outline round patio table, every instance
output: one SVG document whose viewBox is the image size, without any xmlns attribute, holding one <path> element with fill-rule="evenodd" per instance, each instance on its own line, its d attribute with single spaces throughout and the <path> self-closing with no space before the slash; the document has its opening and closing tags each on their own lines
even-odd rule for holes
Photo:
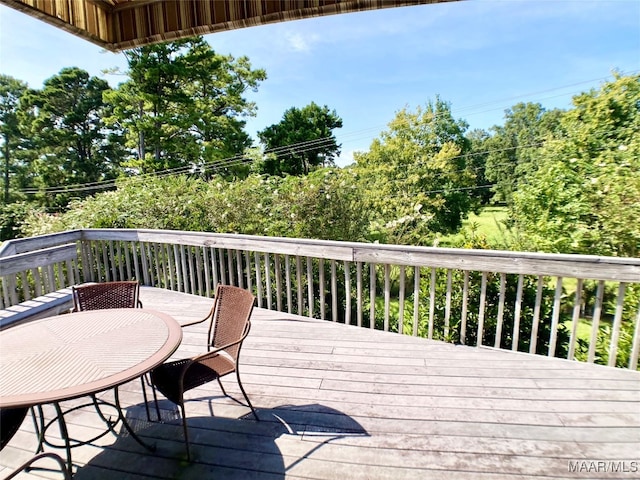
<svg viewBox="0 0 640 480">
<path fill-rule="evenodd" d="M 27 407 L 51 403 L 56 406 L 57 416 L 67 452 L 69 469 L 71 465 L 70 441 L 59 402 L 97 393 L 113 388 L 140 377 L 162 363 L 176 351 L 182 339 L 182 330 L 179 324 L 169 315 L 153 310 L 128 308 L 85 311 L 61 315 L 31 322 L 0 331 L 0 408 Z M 116 387 L 115 400 L 119 419 L 133 437 L 143 446 L 150 448 L 135 435 L 122 413 Z M 109 430 L 113 431 L 113 424 L 109 422 Z"/>
</svg>

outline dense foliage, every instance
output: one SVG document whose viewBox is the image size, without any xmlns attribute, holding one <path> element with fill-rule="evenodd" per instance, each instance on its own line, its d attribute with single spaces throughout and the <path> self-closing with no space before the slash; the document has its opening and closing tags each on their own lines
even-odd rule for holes
<svg viewBox="0 0 640 480">
<path fill-rule="evenodd" d="M 604 84 L 601 88 L 574 97 L 574 108 L 566 112 L 559 121 L 563 135 L 552 137 L 537 151 L 538 167 L 523 177 L 522 184 L 514 195 L 511 214 L 516 228 L 524 237 L 524 247 L 554 252 L 611 255 L 637 257 L 640 253 L 640 140 L 640 76 L 618 77 L 614 81 Z"/>
<path fill-rule="evenodd" d="M 449 104 L 439 99 L 413 112 L 402 109 L 389 124 L 389 129 L 371 144 L 369 152 L 356 154 L 354 168 L 366 188 L 362 201 L 365 208 L 373 213 L 372 232 L 375 238 L 386 243 L 425 245 L 430 244 L 438 233 L 452 233 L 458 230 L 467 214 L 477 203 L 469 189 L 475 184 L 475 175 L 466 162 L 466 154 L 471 146 L 464 134 L 467 127 L 465 122 L 453 118 Z"/>
<path fill-rule="evenodd" d="M 343 126 L 341 117 L 327 106 L 310 105 L 286 110 L 280 122 L 261 130 L 257 146 L 245 131 L 245 117 L 256 113 L 256 105 L 243 97 L 267 77 L 265 71 L 252 69 L 249 59 L 219 55 L 200 37 L 129 51 L 127 80 L 116 88 L 78 68 L 65 68 L 44 82 L 43 88 L 35 91 L 19 80 L 0 74 L 0 141 L 2 153 L 3 204 L 0 209 L 0 240 L 78 228 L 151 228 L 419 245 L 435 245 L 441 236 L 459 232 L 466 217 L 483 206 L 496 203 L 508 207 L 509 217 L 504 226 L 508 243 L 497 246 L 463 231 L 452 246 L 638 257 L 640 245 L 640 75 L 618 76 L 596 89 L 575 96 L 570 110 L 549 110 L 536 103 L 519 103 L 506 111 L 504 124 L 489 129 L 468 131 L 465 120 L 453 118 L 450 105 L 438 97 L 413 111 L 401 109 L 365 152 L 356 154 L 350 167 L 335 168 L 332 163 L 341 150 L 332 131 Z M 462 297 L 457 291 L 451 297 L 452 320 L 445 341 L 476 342 L 480 277 L 470 275 L 468 317 L 463 338 L 459 321 Z M 412 325 L 413 297 L 407 294 L 402 329 L 429 337 L 431 329 L 443 331 L 444 311 L 429 311 L 430 282 L 426 277 L 420 281 L 419 325 Z M 501 275 L 488 274 L 483 345 L 494 345 Z M 597 361 L 607 363 L 616 293 L 607 284 L 602 321 L 597 333 Z M 523 285 L 520 351 L 528 351 L 536 282 L 527 277 Z M 627 307 L 622 314 L 617 365 L 628 363 L 637 311 Z M 553 291 L 543 286 L 537 352 L 547 353 Z M 513 312 L 506 310 L 502 321 L 502 347 L 512 347 Z M 558 352 L 564 354 L 570 311 L 560 313 Z M 446 279 L 437 271 L 436 305 L 444 305 Z M 515 302 L 514 280 L 507 276 L 506 303 Z M 628 290 L 628 305 L 638 305 L 640 293 L 635 285 Z M 579 339 L 576 358 L 586 358 L 588 346 Z M 588 318 L 594 296 L 586 295 L 583 315 Z M 338 305 L 337 318 L 345 319 L 347 305 Z M 379 313 L 364 322 L 385 322 Z M 342 271 L 337 289 L 346 291 Z"/>
</svg>

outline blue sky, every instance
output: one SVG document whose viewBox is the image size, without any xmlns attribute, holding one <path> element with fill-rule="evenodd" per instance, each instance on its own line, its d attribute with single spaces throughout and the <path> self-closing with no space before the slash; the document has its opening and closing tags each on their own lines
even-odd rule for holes
<svg viewBox="0 0 640 480">
<path fill-rule="evenodd" d="M 624 73 L 640 72 L 640 0 L 471 0 L 460 2 L 397 8 L 295 21 L 213 34 L 205 37 L 218 53 L 249 56 L 254 67 L 266 69 L 268 77 L 248 98 L 258 104 L 258 115 L 248 121 L 247 130 L 255 138 L 256 132 L 280 120 L 285 110 L 293 106 L 301 108 L 313 101 L 336 110 L 343 120 L 343 128 L 335 132 L 342 150 L 341 164 L 350 163 L 352 151 L 365 151 L 399 110 L 405 107 L 413 110 L 438 96 L 451 103 L 454 117 L 466 120 L 472 128 L 487 128 L 503 122 L 504 110 L 520 101 L 541 103 L 546 108 L 568 108 L 573 95 L 599 86 L 616 69 Z M 77 66 L 98 77 L 105 68 L 117 67 L 127 70 L 123 54 L 104 52 L 101 48 L 4 6 L 0 6 L 0 72 L 27 82 L 32 88 L 40 88 L 43 81 L 68 66 Z M 123 77 L 104 76 L 114 87 Z"/>
</svg>

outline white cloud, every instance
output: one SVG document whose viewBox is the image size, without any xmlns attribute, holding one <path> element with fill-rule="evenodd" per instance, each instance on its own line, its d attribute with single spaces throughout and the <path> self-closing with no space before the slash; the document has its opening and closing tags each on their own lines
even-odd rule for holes
<svg viewBox="0 0 640 480">
<path fill-rule="evenodd" d="M 285 33 L 285 38 L 287 46 L 292 50 L 297 52 L 301 52 L 305 53 L 311 51 L 312 47 L 319 42 L 320 38 L 317 34 L 308 34 L 301 32 L 295 32 L 289 31 Z"/>
</svg>

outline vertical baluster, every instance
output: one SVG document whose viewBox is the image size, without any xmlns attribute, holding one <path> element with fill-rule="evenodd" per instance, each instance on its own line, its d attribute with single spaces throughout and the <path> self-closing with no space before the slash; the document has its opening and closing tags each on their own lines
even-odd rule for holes
<svg viewBox="0 0 640 480">
<path fill-rule="evenodd" d="M 499 293 L 498 308 L 496 330 L 496 334 L 494 344 L 494 348 L 501 348 L 502 335 L 502 331 L 504 316 L 505 295 L 506 287 L 506 273 L 500 273 L 500 288 Z"/>
<path fill-rule="evenodd" d="M 512 339 L 512 351 L 518 351 L 519 338 L 520 330 L 520 324 L 521 310 L 523 289 L 524 277 L 522 274 L 519 274 L 518 279 L 517 290 L 516 295 L 514 317 L 514 321 Z"/>
<path fill-rule="evenodd" d="M 14 305 L 20 303 L 19 298 L 17 294 L 17 284 L 15 275 L 11 275 L 9 276 L 5 276 L 5 281 L 3 282 L 3 286 L 5 298 L 9 298 L 8 305 Z"/>
<path fill-rule="evenodd" d="M 164 249 L 163 248 L 162 244 L 154 243 L 154 255 L 156 259 L 157 268 L 158 274 L 158 287 L 167 288 L 168 284 L 167 279 L 167 275 L 165 265 L 164 255 L 162 253 Z"/>
<path fill-rule="evenodd" d="M 237 273 L 238 283 L 238 287 L 244 289 L 243 269 L 242 260 L 242 255 L 240 250 L 235 250 L 236 263 Z"/>
<path fill-rule="evenodd" d="M 319 261 L 319 289 L 320 303 L 319 301 L 320 307 L 320 318 L 325 321 L 326 317 L 325 294 L 325 278 L 324 263 L 324 259 L 320 258 Z"/>
<path fill-rule="evenodd" d="M 215 292 L 220 281 L 218 271 L 218 265 L 216 249 L 214 247 L 210 247 L 210 251 L 211 265 L 213 276 L 213 291 Z"/>
<path fill-rule="evenodd" d="M 314 312 L 314 287 L 313 289 L 314 282 L 313 271 L 312 258 L 308 256 L 306 260 L 307 268 L 307 284 L 308 314 L 309 318 L 313 318 Z"/>
<path fill-rule="evenodd" d="M 197 284 L 196 261 L 196 255 L 197 247 L 193 246 L 186 246 L 185 249 L 187 255 L 188 261 L 189 272 L 188 276 L 190 281 L 190 289 L 191 289 L 189 293 L 193 294 L 197 294 Z"/>
<path fill-rule="evenodd" d="M 356 278 L 357 314 L 357 326 L 362 328 L 363 314 L 363 295 L 362 297 L 363 289 L 362 266 L 362 262 L 356 262 Z"/>
<path fill-rule="evenodd" d="M 428 334 L 428 338 L 431 339 L 433 338 L 434 325 L 435 317 L 435 310 L 436 278 L 436 268 L 432 266 L 431 270 L 430 285 L 430 298 L 429 315 Z"/>
<path fill-rule="evenodd" d="M 486 299 L 487 277 L 487 272 L 482 272 L 480 299 L 478 316 L 477 335 L 477 346 L 482 346 L 483 344 L 484 325 L 485 309 Z"/>
<path fill-rule="evenodd" d="M 224 254 L 225 250 L 223 249 L 219 249 L 218 252 L 218 261 L 220 276 L 220 282 L 224 285 L 228 284 L 227 283 L 227 275 L 224 258 Z"/>
<path fill-rule="evenodd" d="M 628 367 L 631 370 L 637 370 L 638 365 L 638 361 L 640 350 L 640 302 L 639 302 L 636 315 L 634 332 L 632 344 L 632 350 Z"/>
<path fill-rule="evenodd" d="M 28 279 L 25 271 L 23 271 L 19 273 L 21 280 L 23 296 L 23 300 L 21 301 L 29 300 L 32 298 L 31 296 Z"/>
<path fill-rule="evenodd" d="M 167 264 L 167 269 L 169 277 L 169 288 L 175 292 L 176 287 L 175 266 L 172 247 L 168 244 L 164 244 L 164 252 Z"/>
<path fill-rule="evenodd" d="M 460 341 L 462 345 L 466 344 L 466 332 L 468 309 L 468 304 L 469 282 L 469 271 L 465 270 L 464 272 L 463 293 L 462 301 L 461 322 Z"/>
<path fill-rule="evenodd" d="M 269 255 L 266 251 L 264 254 L 265 266 L 265 275 L 266 289 L 267 303 L 267 307 L 270 311 L 272 308 L 271 273 L 271 269 Z"/>
<path fill-rule="evenodd" d="M 595 354 L 599 330 L 599 326 L 602 310 L 603 298 L 605 286 L 605 281 L 599 281 L 597 288 L 594 309 L 592 320 L 592 327 L 589 347 L 588 356 L 588 363 L 593 363 L 595 360 Z"/>
<path fill-rule="evenodd" d="M 205 246 L 203 248 L 202 246 L 203 262 L 204 273 L 205 289 L 205 294 L 207 298 L 211 298 L 211 275 L 210 268 L 209 251 L 209 247 Z"/>
<path fill-rule="evenodd" d="M 297 290 L 297 304 L 298 302 L 297 314 L 302 316 L 304 313 L 304 303 L 303 296 L 304 287 L 303 282 L 304 276 L 302 268 L 302 259 L 300 256 L 296 256 L 296 268 Z"/>
<path fill-rule="evenodd" d="M 449 341 L 450 327 L 451 305 L 452 281 L 452 270 L 447 268 L 447 278 L 446 295 L 445 306 L 444 329 L 444 337 L 445 341 Z"/>
<path fill-rule="evenodd" d="M 5 297 L 5 290 L 8 295 L 8 291 L 6 287 L 6 281 L 4 277 L 0 277 L 0 282 L 2 293 L 2 295 L 0 295 L 0 309 L 4 309 L 11 305 L 9 305 L 9 301 L 8 297 Z"/>
<path fill-rule="evenodd" d="M 576 291 L 574 298 L 574 303 L 572 321 L 572 325 L 567 359 L 573 360 L 575 355 L 575 348 L 577 340 L 577 334 L 578 326 L 580 321 L 581 301 L 581 297 L 583 285 L 583 279 L 577 279 Z"/>
<path fill-rule="evenodd" d="M 193 247 L 194 251 L 196 265 L 197 285 L 197 289 L 198 295 L 203 296 L 205 293 L 205 288 L 203 284 L 203 250 L 207 247 L 197 246 L 198 247 Z"/>
<path fill-rule="evenodd" d="M 43 295 L 42 280 L 40 272 L 40 268 L 37 267 L 32 270 L 32 274 L 34 283 L 34 288 L 35 296 L 39 296 Z"/>
<path fill-rule="evenodd" d="M 150 276 L 147 258 L 146 249 L 146 242 L 140 242 L 139 245 L 141 265 L 144 282 L 144 285 L 152 285 L 150 282 Z"/>
<path fill-rule="evenodd" d="M 252 272 L 251 255 L 249 251 L 244 251 L 244 254 L 246 267 L 247 289 L 252 292 L 253 292 L 253 283 Z"/>
<path fill-rule="evenodd" d="M 176 280 L 177 291 L 183 292 L 182 275 L 182 265 L 179 246 L 175 243 L 173 246 L 173 263 L 175 268 Z"/>
<path fill-rule="evenodd" d="M 332 320 L 336 323 L 338 320 L 338 314 L 337 287 L 337 283 L 336 262 L 332 258 L 331 263 L 331 287 L 332 309 Z"/>
<path fill-rule="evenodd" d="M 124 267 L 124 263 L 122 257 L 122 253 L 121 242 L 117 240 L 116 245 L 116 255 L 118 259 L 118 264 L 119 280 L 125 280 Z"/>
<path fill-rule="evenodd" d="M 617 302 L 613 325 L 612 329 L 612 333 L 609 351 L 609 355 L 608 366 L 612 367 L 616 366 L 619 337 L 624 306 L 624 300 L 626 288 L 626 282 L 620 282 L 617 295 Z"/>
<path fill-rule="evenodd" d="M 52 264 L 48 264 L 46 267 L 47 277 L 47 289 L 48 287 L 47 293 L 54 291 L 57 289 L 55 283 L 55 276 L 53 266 Z"/>
<path fill-rule="evenodd" d="M 233 257 L 232 250 L 230 249 L 226 249 L 227 267 L 227 273 L 230 286 L 231 285 L 232 285 L 236 286 L 237 284 L 235 280 L 235 276 L 233 262 Z"/>
<path fill-rule="evenodd" d="M 532 327 L 530 343 L 530 349 L 529 353 L 534 354 L 536 353 L 540 316 L 542 300 L 543 280 L 543 276 L 538 276 L 536 296 L 532 321 Z"/>
<path fill-rule="evenodd" d="M 287 309 L 288 313 L 292 314 L 292 292 L 291 285 L 290 262 L 290 256 L 287 254 L 285 254 L 285 277 L 286 287 L 287 305 Z"/>
<path fill-rule="evenodd" d="M 131 269 L 130 251 L 132 244 L 128 242 L 124 243 L 123 244 L 123 251 L 125 260 L 126 274 L 126 280 L 130 280 L 134 278 L 135 274 Z"/>
<path fill-rule="evenodd" d="M 403 334 L 404 332 L 404 314 L 405 292 L 405 266 L 400 264 L 399 279 L 399 296 L 398 325 L 398 333 Z"/>
<path fill-rule="evenodd" d="M 74 268 L 72 260 L 67 260 L 66 263 L 67 279 L 65 287 L 68 286 L 74 285 L 76 283 L 74 273 Z"/>
<path fill-rule="evenodd" d="M 559 319 L 561 308 L 562 289 L 563 277 L 557 277 L 554 299 L 552 315 L 552 319 L 550 337 L 548 356 L 551 357 L 555 356 L 555 353 L 557 341 L 557 336 Z"/>
<path fill-rule="evenodd" d="M 66 286 L 63 264 L 62 262 L 58 262 L 57 264 L 56 262 L 56 290 L 58 289 L 65 288 Z"/>
<path fill-rule="evenodd" d="M 82 279 L 78 278 L 78 283 L 92 281 L 93 275 L 93 260 L 91 254 L 91 243 L 83 239 L 80 243 L 81 256 L 82 260 Z"/>
<path fill-rule="evenodd" d="M 180 245 L 179 247 L 182 278 L 182 293 L 189 293 L 190 283 L 190 279 L 188 261 L 188 255 L 186 251 L 186 247 L 184 245 Z"/>
<path fill-rule="evenodd" d="M 139 254 L 140 244 L 138 243 L 131 243 L 133 259 L 134 264 L 135 276 L 136 279 L 141 282 L 142 280 L 139 261 Z"/>
<path fill-rule="evenodd" d="M 384 331 L 389 331 L 390 304 L 390 265 L 385 263 L 384 268 L 384 316 L 383 327 Z"/>
<path fill-rule="evenodd" d="M 413 337 L 418 335 L 419 322 L 420 318 L 419 313 L 420 289 L 420 266 L 414 266 L 414 301 L 413 324 Z"/>
<path fill-rule="evenodd" d="M 350 268 L 350 262 L 344 261 L 345 288 L 345 299 L 346 297 L 345 306 L 345 324 L 350 325 L 351 321 L 351 291 Z"/>
<path fill-rule="evenodd" d="M 376 289 L 376 277 L 375 266 L 372 262 L 369 267 L 370 271 L 370 324 L 368 328 L 375 329 L 375 311 Z"/>
<path fill-rule="evenodd" d="M 155 287 L 157 284 L 156 280 L 155 263 L 153 256 L 152 249 L 152 244 L 148 242 L 145 245 L 145 255 L 147 259 L 147 266 L 149 273 L 151 283 L 150 285 Z"/>
<path fill-rule="evenodd" d="M 283 311 L 282 304 L 282 277 L 281 270 L 280 255 L 274 253 L 274 266 L 276 286 L 276 305 L 277 311 Z"/>
<path fill-rule="evenodd" d="M 104 281 L 112 281 L 111 272 L 111 265 L 108 256 L 108 252 L 107 241 L 100 241 L 102 257 Z"/>
<path fill-rule="evenodd" d="M 114 249 L 114 241 L 108 241 L 108 254 L 109 262 L 111 273 L 111 280 L 118 280 L 117 265 L 116 266 L 117 261 Z"/>
<path fill-rule="evenodd" d="M 258 306 L 262 308 L 263 306 L 263 291 L 262 280 L 260 254 L 256 251 L 254 254 L 256 274 L 256 280 L 258 299 Z"/>
</svg>

